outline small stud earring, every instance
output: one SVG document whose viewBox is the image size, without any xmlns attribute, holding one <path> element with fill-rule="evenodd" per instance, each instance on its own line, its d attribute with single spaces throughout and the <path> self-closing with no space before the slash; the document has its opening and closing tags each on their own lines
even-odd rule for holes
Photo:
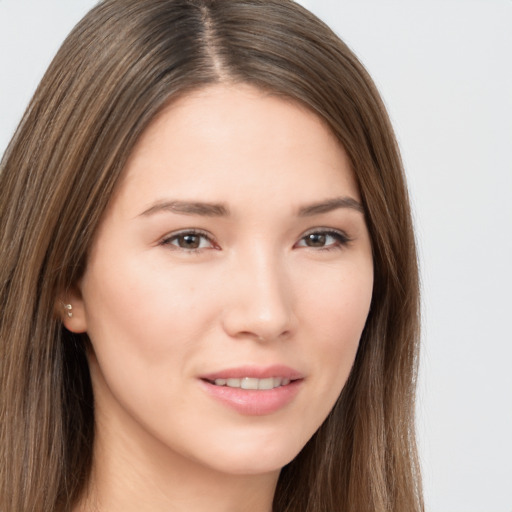
<svg viewBox="0 0 512 512">
<path fill-rule="evenodd" d="M 72 309 L 73 309 L 71 304 L 63 304 L 63 306 L 66 311 L 67 316 L 70 318 L 73 316 Z"/>
</svg>

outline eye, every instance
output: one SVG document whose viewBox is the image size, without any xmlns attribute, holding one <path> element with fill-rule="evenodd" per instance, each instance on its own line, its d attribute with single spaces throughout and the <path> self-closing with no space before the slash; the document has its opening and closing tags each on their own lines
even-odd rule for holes
<svg viewBox="0 0 512 512">
<path fill-rule="evenodd" d="M 350 241 L 349 237 L 343 232 L 335 230 L 316 230 L 306 234 L 297 242 L 296 247 L 302 247 L 315 248 L 327 250 L 329 249 L 340 248 L 347 245 Z"/>
<path fill-rule="evenodd" d="M 168 246 L 174 249 L 179 249 L 190 252 L 200 251 L 204 249 L 212 249 L 217 247 L 210 236 L 202 231 L 192 230 L 188 230 L 172 234 L 161 241 L 161 245 Z"/>
</svg>

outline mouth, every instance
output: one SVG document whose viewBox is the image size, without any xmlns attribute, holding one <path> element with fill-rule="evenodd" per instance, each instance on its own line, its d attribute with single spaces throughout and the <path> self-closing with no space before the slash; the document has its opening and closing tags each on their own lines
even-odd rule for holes
<svg viewBox="0 0 512 512">
<path fill-rule="evenodd" d="M 212 380 L 205 380 L 208 382 L 216 386 L 234 388 L 238 388 L 246 390 L 270 390 L 289 385 L 294 380 L 299 380 L 297 379 L 292 379 L 285 377 L 271 377 L 265 378 L 244 377 L 240 378 L 219 378 Z"/>
<path fill-rule="evenodd" d="M 305 376 L 301 373 L 289 367 L 281 365 L 275 365 L 267 367 L 261 367 L 247 366 L 222 370 L 208 375 L 204 375 L 200 377 L 204 391 L 211 397 L 216 400 L 241 414 L 250 416 L 271 414 L 283 409 L 292 402 L 303 387 Z"/>
</svg>

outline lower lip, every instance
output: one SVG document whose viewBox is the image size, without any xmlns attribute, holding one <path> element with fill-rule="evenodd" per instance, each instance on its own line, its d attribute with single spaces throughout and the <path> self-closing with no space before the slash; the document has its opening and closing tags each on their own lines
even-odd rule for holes
<svg viewBox="0 0 512 512">
<path fill-rule="evenodd" d="M 254 416 L 271 414 L 276 412 L 288 405 L 295 397 L 299 391 L 303 381 L 300 379 L 291 382 L 287 385 L 274 388 L 270 390 L 248 390 L 240 388 L 233 388 L 226 386 L 217 386 L 207 381 L 202 380 L 201 383 L 208 394 L 222 403 L 242 414 Z"/>
</svg>

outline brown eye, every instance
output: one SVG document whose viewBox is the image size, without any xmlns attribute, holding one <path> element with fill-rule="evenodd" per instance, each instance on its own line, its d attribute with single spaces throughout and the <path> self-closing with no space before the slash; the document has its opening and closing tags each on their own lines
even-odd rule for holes
<svg viewBox="0 0 512 512">
<path fill-rule="evenodd" d="M 216 247 L 210 237 L 206 233 L 191 231 L 181 231 L 183 232 L 176 233 L 168 237 L 162 241 L 161 245 L 169 247 L 173 249 L 179 249 L 190 252 L 199 251 L 203 249 L 210 249 Z"/>
<path fill-rule="evenodd" d="M 346 234 L 340 231 L 334 230 L 319 230 L 308 233 L 302 237 L 296 245 L 298 247 L 305 247 L 323 249 L 328 249 L 341 248 L 347 245 L 350 240 Z"/>
<path fill-rule="evenodd" d="M 189 249 L 196 249 L 200 247 L 201 242 L 201 238 L 199 235 L 191 234 L 181 235 L 176 238 L 177 244 L 180 248 Z"/>
<path fill-rule="evenodd" d="M 304 237 L 305 242 L 306 246 L 311 247 L 324 247 L 326 244 L 327 239 L 327 235 L 323 233 L 313 233 Z"/>
</svg>

